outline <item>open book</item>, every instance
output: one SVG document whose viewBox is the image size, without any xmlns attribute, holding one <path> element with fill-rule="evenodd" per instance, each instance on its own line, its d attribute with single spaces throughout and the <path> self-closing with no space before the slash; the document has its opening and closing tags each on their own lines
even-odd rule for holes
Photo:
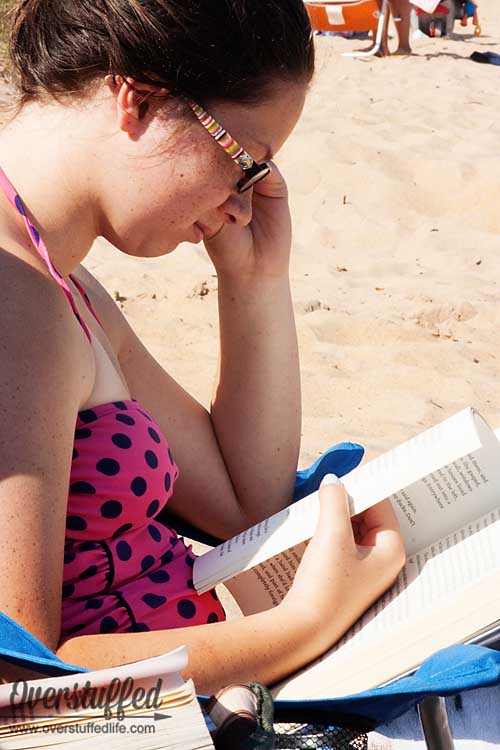
<svg viewBox="0 0 500 750">
<path fill-rule="evenodd" d="M 64 748 L 76 747 L 80 750 L 106 747 L 107 749 L 132 747 L 144 750 L 207 750 L 214 747 L 207 727 L 197 700 L 193 683 L 182 678 L 181 673 L 187 666 L 187 650 L 182 647 L 169 653 L 117 667 L 89 672 L 0 685 L 0 747 L 8 749 L 50 747 Z"/>
<path fill-rule="evenodd" d="M 415 669 L 425 658 L 438 649 L 460 642 L 489 642 L 500 637 L 500 443 L 494 432 L 474 409 L 468 408 L 351 472 L 342 480 L 350 496 L 353 516 L 389 496 L 398 517 L 408 559 L 393 587 L 377 601 L 327 654 L 274 688 L 273 694 L 283 699 L 332 698 L 374 687 Z M 246 615 L 277 606 L 288 591 L 309 538 L 313 535 L 319 515 L 318 492 L 309 496 L 202 555 L 195 561 L 193 582 L 199 593 L 223 582 Z"/>
</svg>

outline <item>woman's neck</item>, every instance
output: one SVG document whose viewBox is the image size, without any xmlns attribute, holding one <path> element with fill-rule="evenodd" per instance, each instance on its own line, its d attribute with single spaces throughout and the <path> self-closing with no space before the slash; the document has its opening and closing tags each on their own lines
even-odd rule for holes
<svg viewBox="0 0 500 750">
<path fill-rule="evenodd" d="M 0 131 L 0 165 L 20 196 L 30 219 L 39 231 L 48 249 L 52 261 L 61 274 L 68 274 L 85 258 L 98 234 L 96 203 L 93 198 L 92 181 L 93 152 L 91 138 L 84 128 L 89 115 L 86 111 L 58 105 L 41 105 L 34 103 L 28 105 L 7 125 Z M 26 231 L 22 219 L 6 200 L 0 200 L 0 235 L 25 245 Z"/>
</svg>

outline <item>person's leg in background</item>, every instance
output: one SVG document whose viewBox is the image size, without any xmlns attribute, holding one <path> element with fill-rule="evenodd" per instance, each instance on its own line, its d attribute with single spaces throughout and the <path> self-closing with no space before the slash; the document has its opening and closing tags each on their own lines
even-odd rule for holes
<svg viewBox="0 0 500 750">
<path fill-rule="evenodd" d="M 390 0 L 391 11 L 393 16 L 398 38 L 398 47 L 394 54 L 399 55 L 407 55 L 411 54 L 410 34 L 410 26 L 411 6 L 409 0 Z"/>
<path fill-rule="evenodd" d="M 383 27 L 381 45 L 379 50 L 376 56 L 383 57 L 391 55 L 388 43 L 388 30 L 390 15 L 392 14 L 398 38 L 398 46 L 396 51 L 391 54 L 400 55 L 407 55 L 411 54 L 410 36 L 410 24 L 411 6 L 409 0 L 389 0 L 389 7 L 386 13 Z M 382 0 L 377 0 L 380 11 L 382 7 Z"/>
</svg>

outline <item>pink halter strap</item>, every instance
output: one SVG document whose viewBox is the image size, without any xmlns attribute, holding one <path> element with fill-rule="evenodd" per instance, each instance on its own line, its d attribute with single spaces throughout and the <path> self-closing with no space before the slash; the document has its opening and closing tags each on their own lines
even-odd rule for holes
<svg viewBox="0 0 500 750">
<path fill-rule="evenodd" d="M 63 289 L 69 301 L 73 311 L 78 321 L 82 327 L 89 341 L 91 341 L 91 335 L 87 325 L 80 315 L 72 293 L 64 278 L 54 266 L 50 258 L 45 244 L 38 231 L 28 218 L 23 204 L 17 192 L 0 166 L 0 188 L 18 212 L 22 216 L 29 236 L 35 248 L 48 267 L 50 274 Z M 85 302 L 96 318 L 95 314 L 84 295 Z"/>
</svg>

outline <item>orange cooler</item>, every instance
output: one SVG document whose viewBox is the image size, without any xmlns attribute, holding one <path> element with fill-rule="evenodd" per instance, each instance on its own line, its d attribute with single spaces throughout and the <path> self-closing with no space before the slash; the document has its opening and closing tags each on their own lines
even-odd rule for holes
<svg viewBox="0 0 500 750">
<path fill-rule="evenodd" d="M 316 31 L 377 31 L 379 16 L 379 8 L 376 0 L 345 0 L 341 2 L 329 1 L 319 2 L 312 0 L 304 2 L 309 16 L 312 28 Z"/>
</svg>

